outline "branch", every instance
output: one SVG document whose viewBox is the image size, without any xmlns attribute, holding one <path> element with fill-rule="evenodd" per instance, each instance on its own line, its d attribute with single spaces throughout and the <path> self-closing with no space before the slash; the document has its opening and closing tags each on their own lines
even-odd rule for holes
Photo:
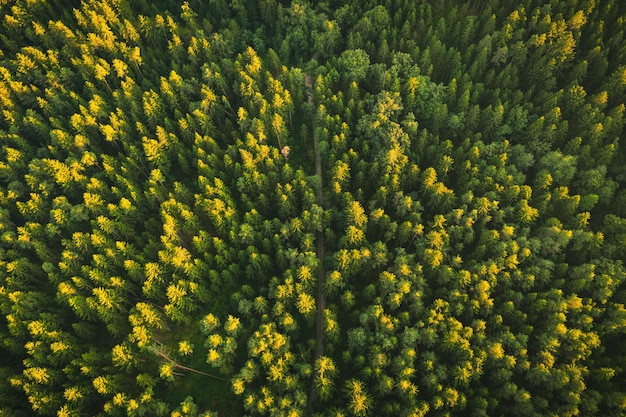
<svg viewBox="0 0 626 417">
<path fill-rule="evenodd" d="M 172 363 L 174 367 L 179 368 L 186 371 L 192 372 L 206 376 L 226 382 L 229 381 L 225 378 L 224 378 L 211 374 L 191 368 L 180 364 L 173 360 L 168 355 L 161 351 L 155 348 L 155 352 L 160 356 L 166 360 Z"/>
</svg>

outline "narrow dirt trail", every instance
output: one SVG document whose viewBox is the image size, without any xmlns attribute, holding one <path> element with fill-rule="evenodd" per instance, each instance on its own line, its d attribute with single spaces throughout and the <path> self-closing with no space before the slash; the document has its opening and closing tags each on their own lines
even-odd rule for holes
<svg viewBox="0 0 626 417">
<path fill-rule="evenodd" d="M 324 353 L 324 334 L 323 330 L 324 318 L 324 311 L 326 308 L 326 296 L 324 292 L 325 274 L 324 264 L 325 248 L 323 230 L 316 232 L 316 241 L 317 243 L 316 254 L 319 264 L 317 271 L 317 288 L 316 309 L 317 313 L 316 324 L 316 350 L 314 360 L 314 364 Z M 307 90 L 308 98 L 308 103 L 312 104 L 313 112 L 313 116 L 311 122 L 313 134 L 315 165 L 315 172 L 318 179 L 317 198 L 317 203 L 321 208 L 323 204 L 323 192 L 322 171 L 321 158 L 319 150 L 319 140 L 316 129 L 315 116 L 315 106 L 313 92 L 313 84 L 311 75 L 306 73 L 304 79 L 304 83 Z M 313 405 L 317 399 L 317 393 L 315 387 L 315 382 L 311 387 L 308 404 L 308 414 L 311 415 L 313 410 Z M 312 57 L 317 60 L 317 53 Z"/>
</svg>

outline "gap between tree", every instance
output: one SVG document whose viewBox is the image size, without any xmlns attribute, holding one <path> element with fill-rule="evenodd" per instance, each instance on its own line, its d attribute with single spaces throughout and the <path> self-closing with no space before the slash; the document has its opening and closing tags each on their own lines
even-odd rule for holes
<svg viewBox="0 0 626 417">
<path fill-rule="evenodd" d="M 317 279 L 317 290 L 316 309 L 317 313 L 316 322 L 316 350 L 313 365 L 313 367 L 319 358 L 324 355 L 324 336 L 323 332 L 324 312 L 326 308 L 326 296 L 324 292 L 324 283 L 325 279 L 324 260 L 325 252 L 324 235 L 323 231 L 316 231 L 316 238 L 317 243 L 316 254 L 318 260 Z M 315 165 L 315 173 L 318 180 L 317 196 L 317 203 L 321 208 L 323 204 L 323 188 L 321 158 L 319 150 L 319 139 L 316 128 L 315 117 L 315 106 L 313 92 L 312 74 L 306 73 L 304 79 L 304 83 L 307 90 L 308 98 L 308 103 L 312 105 L 313 111 L 313 116 L 311 122 L 313 134 Z M 308 414 L 311 415 L 313 410 L 313 405 L 318 397 L 315 388 L 315 379 L 318 375 L 314 375 L 308 400 Z M 319 55 L 317 52 L 313 54 L 312 59 L 317 60 Z"/>
</svg>

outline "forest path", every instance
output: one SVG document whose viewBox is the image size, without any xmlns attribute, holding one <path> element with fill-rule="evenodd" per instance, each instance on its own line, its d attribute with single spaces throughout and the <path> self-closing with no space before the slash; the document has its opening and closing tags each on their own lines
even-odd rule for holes
<svg viewBox="0 0 626 417">
<path fill-rule="evenodd" d="M 313 365 L 325 353 L 324 344 L 323 324 L 324 322 L 324 311 L 326 308 L 326 296 L 324 292 L 325 275 L 324 262 L 325 251 L 324 234 L 322 229 L 316 233 L 316 240 L 317 244 L 316 255 L 319 262 L 317 273 L 317 290 L 316 309 L 317 313 L 316 322 L 316 350 Z M 317 198 L 317 203 L 321 208 L 323 204 L 323 187 L 321 157 L 319 150 L 319 138 L 316 130 L 315 115 L 315 105 L 313 93 L 313 84 L 311 74 L 306 73 L 304 79 L 304 83 L 307 90 L 308 98 L 308 103 L 312 105 L 313 113 L 311 122 L 313 134 L 314 151 L 315 161 L 315 172 L 318 179 Z M 312 415 L 312 408 L 317 399 L 317 394 L 315 388 L 315 383 L 313 380 L 308 401 L 308 414 Z M 317 60 L 318 56 L 316 52 L 311 59 Z"/>
</svg>

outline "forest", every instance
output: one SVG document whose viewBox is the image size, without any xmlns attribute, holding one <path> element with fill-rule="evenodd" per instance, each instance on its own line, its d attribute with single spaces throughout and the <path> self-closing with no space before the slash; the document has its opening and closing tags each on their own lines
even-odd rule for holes
<svg viewBox="0 0 626 417">
<path fill-rule="evenodd" d="M 543 416 L 622 416 L 626 415 L 626 148 L 623 143 L 626 94 L 626 2 L 619 0 L 255 0 L 0 0 L 0 416 L 296 417 Z"/>
</svg>

